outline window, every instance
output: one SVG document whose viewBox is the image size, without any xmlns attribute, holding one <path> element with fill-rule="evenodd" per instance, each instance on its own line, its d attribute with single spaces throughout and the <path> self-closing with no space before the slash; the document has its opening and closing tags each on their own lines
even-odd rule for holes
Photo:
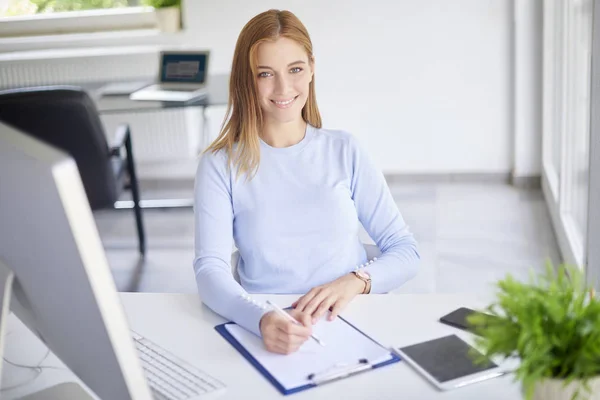
<svg viewBox="0 0 600 400">
<path fill-rule="evenodd" d="M 0 0 L 0 17 L 9 17 L 29 15 L 36 15 L 75 11 L 80 11 L 100 9 L 108 9 L 140 6 L 140 0 Z"/>
<path fill-rule="evenodd" d="M 547 86 L 544 92 L 545 111 L 544 152 L 543 171 L 549 190 L 545 190 L 546 198 L 563 256 L 566 262 L 582 266 L 586 265 L 586 258 L 588 238 L 587 234 L 589 209 L 588 201 L 589 191 L 591 81 L 592 21 L 593 0 L 571 1 L 554 0 L 544 2 L 545 14 L 546 45 L 545 76 Z"/>
<path fill-rule="evenodd" d="M 65 35 L 125 31 L 158 30 L 163 31 L 165 13 L 161 13 L 160 20 L 154 8 L 146 5 L 155 5 L 159 7 L 174 6 L 178 7 L 180 0 L 30 0 L 0 0 L 0 38 L 45 37 L 52 35 L 63 37 Z M 171 31 L 178 30 L 180 26 L 178 8 L 175 13 L 171 12 L 169 18 L 178 20 L 171 24 Z"/>
</svg>

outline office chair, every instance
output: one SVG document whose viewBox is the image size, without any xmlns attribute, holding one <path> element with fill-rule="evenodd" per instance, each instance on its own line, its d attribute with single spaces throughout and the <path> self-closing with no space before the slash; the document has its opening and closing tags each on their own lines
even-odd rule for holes
<svg viewBox="0 0 600 400">
<path fill-rule="evenodd" d="M 50 86 L 44 87 L 23 88 L 0 91 L 0 120 L 11 126 L 60 149 L 72 156 L 76 162 L 92 210 L 113 208 L 123 190 L 128 186 L 132 193 L 140 256 L 144 257 L 146 251 L 144 227 L 140 204 L 139 188 L 135 168 L 129 125 L 121 125 L 117 130 L 114 144 L 109 147 L 100 118 L 93 102 L 86 92 L 77 87 L 67 86 Z M 127 157 L 121 157 L 123 148 Z"/>
<path fill-rule="evenodd" d="M 239 275 L 238 266 L 240 258 L 240 254 L 237 249 L 232 255 L 231 260 L 231 264 L 232 274 L 237 283 L 241 283 L 240 277 Z M 363 243 L 363 247 L 365 248 L 367 259 L 370 260 L 381 255 L 381 252 L 377 245 L 373 244 L 369 244 Z"/>
</svg>

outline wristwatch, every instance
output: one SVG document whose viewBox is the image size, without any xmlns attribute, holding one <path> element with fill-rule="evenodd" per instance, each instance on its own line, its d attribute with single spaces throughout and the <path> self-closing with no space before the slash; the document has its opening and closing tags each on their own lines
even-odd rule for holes
<svg viewBox="0 0 600 400">
<path fill-rule="evenodd" d="M 371 277 L 367 272 L 360 270 L 355 270 L 351 272 L 358 278 L 364 282 L 365 282 L 365 287 L 362 293 L 363 294 L 369 294 L 371 289 Z"/>
</svg>

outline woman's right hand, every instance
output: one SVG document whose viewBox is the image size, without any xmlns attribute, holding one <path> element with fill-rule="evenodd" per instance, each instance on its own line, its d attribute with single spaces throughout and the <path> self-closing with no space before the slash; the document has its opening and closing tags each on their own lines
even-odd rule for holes
<svg viewBox="0 0 600 400">
<path fill-rule="evenodd" d="M 281 354 L 290 354 L 297 351 L 305 341 L 309 339 L 312 332 L 312 323 L 310 314 L 300 312 L 296 310 L 291 310 L 290 315 L 300 322 L 302 325 L 294 323 L 283 317 L 274 311 L 270 311 L 263 316 L 260 321 L 259 326 L 264 343 L 268 351 Z"/>
</svg>

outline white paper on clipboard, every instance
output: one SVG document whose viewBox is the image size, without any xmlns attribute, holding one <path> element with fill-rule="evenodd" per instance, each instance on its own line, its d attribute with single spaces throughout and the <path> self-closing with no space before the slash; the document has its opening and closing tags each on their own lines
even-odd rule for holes
<svg viewBox="0 0 600 400">
<path fill-rule="evenodd" d="M 226 325 L 226 328 L 233 337 L 287 390 L 313 383 L 308 376 L 314 374 L 322 376 L 332 371 L 358 365 L 359 360 L 368 360 L 369 364 L 377 364 L 388 360 L 393 357 L 392 353 L 361 332 L 341 318 L 336 318 L 333 322 L 323 319 L 313 326 L 313 331 L 326 345 L 321 346 L 310 338 L 297 352 L 289 355 L 283 355 L 272 353 L 266 350 L 261 338 L 235 324 Z"/>
</svg>

